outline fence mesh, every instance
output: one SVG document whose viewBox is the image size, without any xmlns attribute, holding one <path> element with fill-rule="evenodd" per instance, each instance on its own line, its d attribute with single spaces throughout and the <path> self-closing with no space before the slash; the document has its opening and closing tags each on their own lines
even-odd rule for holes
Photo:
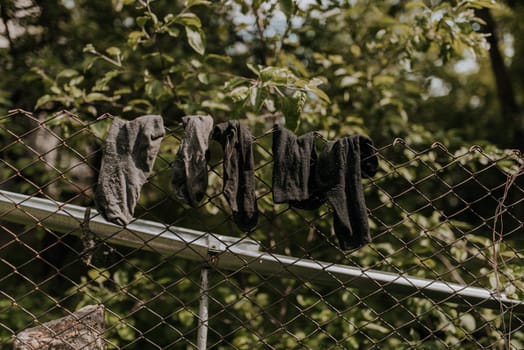
<svg viewBox="0 0 524 350">
<path fill-rule="evenodd" d="M 523 316 L 518 300 L 524 299 L 524 212 L 523 157 L 519 152 L 484 149 L 477 146 L 450 151 L 439 142 L 419 149 L 400 139 L 385 145 L 377 144 L 380 169 L 375 177 L 363 182 L 373 242 L 364 248 L 341 252 L 331 226 L 332 216 L 328 205 L 311 212 L 273 203 L 271 192 L 271 136 L 263 133 L 266 126 L 253 125 L 253 133 L 258 136 L 255 146 L 257 195 L 260 215 L 256 229 L 246 235 L 236 227 L 222 192 L 221 148 L 212 142 L 208 193 L 198 208 L 192 208 L 176 200 L 169 189 L 173 161 L 183 130 L 175 123 L 169 125 L 152 173 L 143 188 L 135 213 L 136 219 L 160 223 L 167 228 L 173 226 L 210 236 L 226 247 L 219 251 L 195 249 L 196 240 L 184 241 L 193 258 L 189 259 L 177 249 L 159 249 L 154 236 L 138 244 L 119 244 L 112 236 L 100 237 L 85 230 L 80 235 L 77 227 L 57 229 L 45 223 L 58 212 L 49 212 L 43 220 L 28 212 L 25 222 L 12 220 L 14 210 L 24 211 L 24 201 L 12 201 L 13 209 L 0 212 L 0 347 L 11 348 L 17 332 L 69 314 L 87 304 L 105 305 L 105 342 L 108 349 L 190 349 L 204 346 L 213 349 L 524 349 Z M 45 200 L 59 208 L 66 208 L 63 203 L 95 208 L 94 193 L 105 135 L 113 117 L 107 115 L 87 121 L 69 112 L 35 115 L 16 109 L 0 119 L 0 196 L 9 202 L 7 191 Z M 255 241 L 260 245 L 249 260 L 241 255 L 235 263 L 220 264 L 224 256 L 234 257 L 238 251 L 224 237 L 233 237 L 241 243 Z M 406 276 L 460 288 L 442 292 L 439 298 L 414 284 L 400 285 Z M 343 279 L 334 273 L 329 283 L 317 283 L 317 277 L 336 269 L 357 268 L 362 278 Z M 489 298 L 500 302 L 490 306 L 474 298 L 454 298 L 471 287 L 488 292 Z M 280 263 L 280 269 L 262 269 L 262 256 Z M 387 284 L 374 278 L 381 274 L 391 277 Z M 203 319 L 202 302 L 208 302 L 207 319 Z M 199 336 L 204 328 L 208 330 L 204 341 Z M 311 263 L 307 270 L 300 270 L 303 262 Z"/>
</svg>

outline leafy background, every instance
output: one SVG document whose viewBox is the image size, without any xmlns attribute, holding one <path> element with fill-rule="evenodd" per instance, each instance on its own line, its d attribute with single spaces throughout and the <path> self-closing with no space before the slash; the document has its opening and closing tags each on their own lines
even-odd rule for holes
<svg viewBox="0 0 524 350">
<path fill-rule="evenodd" d="M 524 119 L 521 112 L 523 82 L 522 5 L 517 1 L 466 0 L 462 1 L 266 1 L 32 0 L 4 0 L 0 5 L 2 23 L 0 45 L 0 99 L 2 150 L 2 188 L 83 205 L 93 205 L 92 192 L 101 156 L 100 151 L 110 119 L 98 118 L 105 113 L 128 119 L 147 113 L 162 114 L 168 129 L 153 176 L 143 189 L 137 217 L 230 235 L 244 236 L 229 220 L 229 211 L 221 193 L 220 147 L 212 145 L 209 194 L 200 208 L 190 209 L 169 196 L 170 165 L 182 135 L 181 116 L 209 112 L 217 122 L 240 118 L 256 134 L 257 190 L 262 217 L 259 226 L 248 237 L 259 240 L 266 251 L 492 288 L 515 298 L 522 297 L 522 197 L 522 156 L 506 148 L 523 149 Z M 400 299 L 381 291 L 369 294 L 346 286 L 332 289 L 297 280 L 212 270 L 209 343 L 212 348 L 319 348 L 518 349 L 523 347 L 522 319 L 511 313 L 470 307 L 464 310 L 417 296 Z M 25 226 L 5 225 L 0 253 L 0 344 L 9 348 L 15 332 L 90 303 L 102 302 L 107 306 L 108 348 L 193 348 L 196 335 L 200 265 L 177 258 L 117 247 L 101 242 L 89 268 L 77 259 L 83 247 L 78 239 L 29 224 Z M 325 206 L 318 212 L 297 211 L 271 202 L 271 136 L 265 134 L 276 121 L 300 134 L 316 129 L 326 140 L 357 133 L 371 135 L 379 151 L 381 168 L 375 179 L 366 182 L 366 196 L 374 241 L 369 247 L 350 252 L 340 252 L 331 233 L 330 214 Z M 34 111 L 34 118 L 7 111 L 16 108 Z M 498 216 L 501 198 L 508 204 Z"/>
</svg>

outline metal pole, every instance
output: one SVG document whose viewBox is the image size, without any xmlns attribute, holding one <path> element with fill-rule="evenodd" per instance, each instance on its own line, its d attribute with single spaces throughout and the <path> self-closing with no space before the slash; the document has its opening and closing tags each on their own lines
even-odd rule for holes
<svg viewBox="0 0 524 350">
<path fill-rule="evenodd" d="M 208 274 L 209 268 L 205 266 L 201 270 L 200 292 L 199 305 L 199 321 L 197 337 L 197 350 L 207 350 L 207 338 L 209 323 L 208 314 L 209 298 L 208 293 L 209 289 Z"/>
<path fill-rule="evenodd" d="M 512 309 L 514 313 L 524 314 L 524 300 L 513 299 L 489 289 L 380 271 L 351 266 L 262 252 L 258 243 L 250 239 L 227 236 L 193 230 L 181 227 L 169 226 L 156 222 L 144 220 L 136 220 L 125 228 L 108 222 L 92 209 L 88 229 L 99 238 L 107 242 L 156 252 L 202 262 L 208 261 L 210 251 L 216 255 L 213 264 L 215 268 L 236 271 L 242 270 L 267 276 L 278 276 L 306 280 L 312 283 L 336 286 L 344 286 L 375 292 L 378 288 L 398 297 L 419 296 L 438 302 L 449 302 L 468 306 L 484 307 L 500 311 L 501 304 Z M 34 223 L 52 230 L 81 236 L 87 208 L 0 190 L 0 220 L 24 224 Z"/>
</svg>

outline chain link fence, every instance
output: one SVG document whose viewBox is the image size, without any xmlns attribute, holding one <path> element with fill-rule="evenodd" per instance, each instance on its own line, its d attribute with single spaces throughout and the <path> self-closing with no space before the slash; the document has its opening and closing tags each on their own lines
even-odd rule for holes
<svg viewBox="0 0 524 350">
<path fill-rule="evenodd" d="M 106 115 L 88 121 L 68 112 L 36 115 L 16 109 L 0 119 L 0 346 L 9 350 L 19 331 L 68 315 L 87 305 L 105 306 L 105 346 L 109 349 L 524 349 L 524 209 L 523 156 L 519 152 L 484 149 L 477 146 L 451 151 L 438 142 L 421 149 L 398 138 L 388 145 L 376 144 L 380 167 L 379 174 L 363 183 L 373 243 L 353 251 L 341 251 L 332 232 L 330 209 L 325 205 L 313 212 L 273 203 L 271 192 L 272 155 L 271 136 L 264 133 L 268 125 L 251 125 L 255 135 L 256 181 L 260 217 L 256 229 L 246 235 L 236 227 L 222 192 L 221 147 L 212 141 L 208 191 L 199 208 L 192 208 L 176 200 L 170 191 L 172 164 L 184 128 L 169 123 L 153 172 L 142 190 L 133 222 L 124 228 L 108 223 L 95 211 L 94 193 L 105 135 L 113 117 Z"/>
</svg>

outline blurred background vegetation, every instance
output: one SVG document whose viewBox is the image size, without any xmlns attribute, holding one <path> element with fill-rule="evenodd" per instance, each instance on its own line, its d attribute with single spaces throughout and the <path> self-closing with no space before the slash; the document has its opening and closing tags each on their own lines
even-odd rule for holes
<svg viewBox="0 0 524 350">
<path fill-rule="evenodd" d="M 507 201 L 514 204 L 500 233 L 511 232 L 495 251 L 506 259 L 503 276 L 493 271 L 493 232 L 499 229 L 492 219 L 504 194 L 504 184 L 522 169 L 522 159 L 511 158 L 505 148 L 524 150 L 524 4 L 518 1 L 468 0 L 457 1 L 357 0 L 186 1 L 146 0 L 4 0 L 0 4 L 0 116 L 15 108 L 33 111 L 36 118 L 87 158 L 89 165 L 71 172 L 71 162 L 77 158 L 52 138 L 33 135 L 21 146 L 8 129 L 20 135 L 39 123 L 23 118 L 3 118 L 0 133 L 4 166 L 2 188 L 29 194 L 44 194 L 56 200 L 92 206 L 92 191 L 108 120 L 96 120 L 104 112 L 127 119 L 148 113 L 161 114 L 171 133 L 165 138 L 155 174 L 144 189 L 137 217 L 225 234 L 242 235 L 228 220 L 228 208 L 220 194 L 220 155 L 212 156 L 209 198 L 200 209 L 187 208 L 169 196 L 170 163 L 179 144 L 181 116 L 209 112 L 217 122 L 242 118 L 256 134 L 261 223 L 249 236 L 262 242 L 264 250 L 477 285 L 503 291 L 513 297 L 522 297 L 522 218 L 524 214 L 521 191 L 508 191 Z M 415 297 L 399 301 L 383 295 L 366 296 L 346 287 L 333 291 L 296 280 L 265 279 L 255 274 L 212 275 L 214 298 L 210 309 L 217 315 L 211 322 L 210 344 L 218 348 L 328 348 L 433 349 L 524 348 L 524 335 L 519 318 L 507 329 L 511 316 L 471 308 L 465 312 Z M 82 244 L 77 238 L 54 236 L 29 224 L 25 227 L 3 227 L 7 238 L 0 249 L 0 344 L 8 349 L 12 333 L 60 314 L 60 307 L 74 309 L 87 303 L 102 302 L 108 307 L 109 348 L 190 348 L 195 336 L 199 267 L 181 259 L 109 246 L 103 243 L 94 266 L 84 267 L 77 258 Z M 381 169 L 375 182 L 366 186 L 374 244 L 350 253 L 336 251 L 326 207 L 317 213 L 297 211 L 271 203 L 270 189 L 271 136 L 261 136 L 277 121 L 299 134 L 315 130 L 328 139 L 356 133 L 370 135 L 381 153 Z M 487 164 L 487 157 L 510 160 L 484 172 L 477 183 L 463 183 Z M 58 147 L 62 153 L 43 162 L 34 162 L 37 151 L 49 155 Z M 49 163 L 65 172 L 70 181 L 53 181 L 58 175 L 49 170 Z M 55 116 L 62 109 L 78 115 L 82 122 Z M 410 147 L 396 149 L 390 144 L 399 137 Z M 473 144 L 483 146 L 483 153 L 467 152 Z M 14 242 L 19 230 L 24 233 L 23 243 Z M 22 277 L 12 272 L 23 265 Z M 44 262 L 34 258 L 42 250 Z M 317 235 L 311 238 L 310 222 Z M 430 148 L 439 141 L 444 148 Z M 514 183 L 523 188 L 521 176 Z M 23 179 L 15 171 L 24 168 Z M 416 182 L 428 176 L 431 181 Z"/>
</svg>

